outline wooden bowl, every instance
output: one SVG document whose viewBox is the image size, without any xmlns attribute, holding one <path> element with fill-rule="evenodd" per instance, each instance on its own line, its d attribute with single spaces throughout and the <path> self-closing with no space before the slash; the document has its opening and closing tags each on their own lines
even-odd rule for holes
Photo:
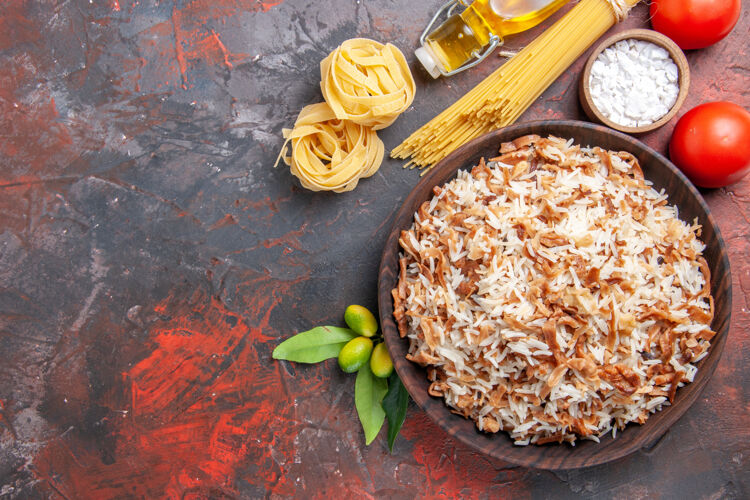
<svg viewBox="0 0 750 500">
<path fill-rule="evenodd" d="M 587 61 L 581 76 L 579 84 L 579 98 L 586 115 L 592 120 L 603 124 L 611 128 L 630 134 L 639 134 L 654 130 L 667 123 L 678 111 L 686 99 L 690 83 L 690 74 L 688 62 L 683 52 L 672 40 L 658 32 L 646 29 L 630 29 L 616 34 L 606 39 L 597 46 Z M 653 123 L 637 127 L 630 127 L 619 124 L 608 119 L 602 113 L 595 105 L 590 93 L 590 78 L 592 65 L 602 51 L 615 43 L 626 39 L 637 39 L 653 43 L 667 50 L 670 56 L 677 66 L 679 73 L 679 92 L 675 103 L 669 112 Z"/>
<path fill-rule="evenodd" d="M 729 263 L 724 243 L 708 207 L 702 197 L 682 173 L 665 158 L 634 138 L 591 123 L 571 121 L 541 121 L 510 126 L 478 138 L 459 148 L 438 164 L 416 185 L 397 213 L 383 252 L 379 273 L 378 301 L 381 327 L 396 370 L 412 398 L 448 434 L 480 452 L 515 464 L 546 469 L 568 469 L 596 465 L 614 460 L 654 443 L 695 401 L 711 376 L 719 360 L 728 335 L 731 307 L 731 281 Z M 425 369 L 405 359 L 408 349 L 408 340 L 400 338 L 393 316 L 392 289 L 397 286 L 398 277 L 399 233 L 412 225 L 414 214 L 420 204 L 432 197 L 432 187 L 445 183 L 454 178 L 458 169 L 469 169 L 482 158 L 496 156 L 501 143 L 532 133 L 545 137 L 551 135 L 573 139 L 579 144 L 628 151 L 638 158 L 646 178 L 652 182 L 657 190 L 664 188 L 669 197 L 669 203 L 678 206 L 682 220 L 691 221 L 696 217 L 703 227 L 702 239 L 707 245 L 704 254 L 711 271 L 711 287 L 715 302 L 715 317 L 711 326 L 717 333 L 712 342 L 709 355 L 698 363 L 698 371 L 694 381 L 678 390 L 673 405 L 651 415 L 644 425 L 630 424 L 613 439 L 610 434 L 601 438 L 601 443 L 579 439 L 574 447 L 567 444 L 516 446 L 504 431 L 494 434 L 479 432 L 472 421 L 451 413 L 442 398 L 428 396 L 429 384 Z"/>
</svg>

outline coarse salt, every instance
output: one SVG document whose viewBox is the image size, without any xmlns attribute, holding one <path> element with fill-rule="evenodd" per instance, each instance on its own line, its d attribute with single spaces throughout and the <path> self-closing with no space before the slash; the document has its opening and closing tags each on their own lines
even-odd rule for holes
<svg viewBox="0 0 750 500">
<path fill-rule="evenodd" d="M 608 119 L 622 126 L 637 127 L 652 124 L 668 113 L 675 103 L 679 93 L 679 69 L 666 49 L 650 42 L 634 39 L 626 39 L 618 42 L 602 51 L 592 65 L 589 82 L 590 93 L 595 107 Z"/>
</svg>

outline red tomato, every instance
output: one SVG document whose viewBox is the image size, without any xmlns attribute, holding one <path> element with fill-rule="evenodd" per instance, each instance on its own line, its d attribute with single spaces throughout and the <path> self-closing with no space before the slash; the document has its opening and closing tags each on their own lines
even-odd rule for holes
<svg viewBox="0 0 750 500">
<path fill-rule="evenodd" d="M 734 103 L 720 101 L 702 104 L 692 109 L 682 116 L 676 125 L 669 146 L 671 160 L 698 186 L 712 188 L 725 186 L 738 181 L 750 170 L 750 113 Z"/>
<path fill-rule="evenodd" d="M 717 42 L 726 36 L 733 28 L 737 22 L 741 11 L 741 0 L 652 0 L 650 7 L 650 11 L 652 27 L 670 38 L 683 49 L 697 49 L 706 47 Z"/>
</svg>

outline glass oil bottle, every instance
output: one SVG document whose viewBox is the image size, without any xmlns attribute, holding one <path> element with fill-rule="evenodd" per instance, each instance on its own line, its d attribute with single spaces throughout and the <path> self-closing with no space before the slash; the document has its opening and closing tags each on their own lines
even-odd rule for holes
<svg viewBox="0 0 750 500">
<path fill-rule="evenodd" d="M 450 76 L 475 65 L 488 56 L 498 45 L 502 44 L 504 37 L 524 31 L 537 25 L 565 4 L 569 0 L 474 0 L 460 13 L 452 13 L 459 5 L 467 6 L 466 0 L 451 0 L 443 6 L 433 18 L 420 39 L 422 46 L 416 50 L 415 54 L 430 75 L 435 78 L 441 75 Z M 437 20 L 447 10 L 448 17 L 440 26 L 430 31 Z"/>
</svg>

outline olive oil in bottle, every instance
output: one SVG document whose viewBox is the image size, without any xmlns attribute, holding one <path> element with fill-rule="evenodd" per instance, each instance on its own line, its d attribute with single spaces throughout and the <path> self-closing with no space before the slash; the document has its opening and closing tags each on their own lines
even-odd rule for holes
<svg viewBox="0 0 750 500">
<path fill-rule="evenodd" d="M 477 62 L 488 55 L 495 46 L 501 43 L 504 37 L 527 30 L 535 26 L 565 4 L 569 0 L 474 0 L 463 12 L 451 15 L 442 24 L 422 38 L 423 45 L 415 52 L 418 58 L 428 72 L 436 79 L 440 74 L 448 76 L 469 67 L 468 63 L 474 58 L 478 58 Z M 463 0 L 456 0 L 456 4 L 467 5 Z M 484 55 L 480 56 L 481 50 L 488 48 Z"/>
</svg>

